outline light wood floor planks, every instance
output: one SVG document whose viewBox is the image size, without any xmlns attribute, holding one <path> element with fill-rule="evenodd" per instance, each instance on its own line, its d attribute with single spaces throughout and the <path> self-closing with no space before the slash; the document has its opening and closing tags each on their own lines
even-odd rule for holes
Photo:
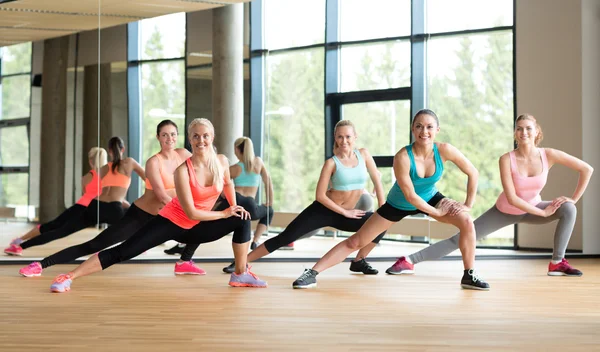
<svg viewBox="0 0 600 352">
<path fill-rule="evenodd" d="M 45 270 L 43 277 L 28 279 L 17 276 L 18 265 L 0 265 L 0 351 L 435 351 L 500 351 L 585 351 L 600 350 L 600 260 L 578 259 L 570 261 L 585 273 L 582 278 L 546 277 L 547 260 L 486 260 L 478 262 L 479 271 L 493 287 L 489 292 L 460 290 L 459 283 L 462 272 L 461 261 L 441 261 L 418 264 L 415 276 L 368 276 L 350 274 L 345 262 L 318 276 L 320 286 L 314 290 L 292 290 L 291 284 L 309 263 L 256 263 L 253 270 L 271 286 L 265 289 L 244 289 L 227 287 L 228 275 L 219 272 L 226 263 L 203 264 L 209 275 L 201 277 L 174 277 L 171 264 L 120 264 L 100 273 L 77 280 L 68 294 L 51 294 L 48 289 L 54 275 L 71 269 L 73 265 L 61 265 Z M 373 264 L 383 272 L 392 262 L 379 262 Z"/>
</svg>

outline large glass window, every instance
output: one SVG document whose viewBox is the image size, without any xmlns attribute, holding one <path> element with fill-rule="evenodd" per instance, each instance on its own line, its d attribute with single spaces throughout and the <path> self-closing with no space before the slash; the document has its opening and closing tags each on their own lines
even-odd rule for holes
<svg viewBox="0 0 600 352">
<path fill-rule="evenodd" d="M 494 204 L 502 189 L 498 166 L 498 157 L 512 148 L 513 104 L 513 76 L 512 31 L 473 35 L 445 37 L 430 40 L 428 44 L 428 104 L 439 115 L 441 131 L 437 138 L 441 141 L 448 142 L 460 149 L 479 170 L 478 197 L 472 212 L 473 217 L 477 217 Z M 448 197 L 459 200 L 464 199 L 466 191 L 466 177 L 457 167 L 449 166 L 440 182 L 440 187 Z"/>
<path fill-rule="evenodd" d="M 513 0 L 426 0 L 426 7 L 427 16 L 426 27 L 428 33 L 446 32 L 513 25 Z"/>
<path fill-rule="evenodd" d="M 184 56 L 186 32 L 186 20 L 185 13 L 177 13 L 140 21 L 140 42 L 142 46 L 142 60 L 162 59 L 171 58 L 178 58 Z"/>
<path fill-rule="evenodd" d="M 366 2 L 363 0 L 341 0 L 340 6 L 341 41 L 352 41 L 392 37 L 409 36 L 411 33 L 411 0 L 373 0 Z"/>
<path fill-rule="evenodd" d="M 0 116 L 0 118 L 5 120 L 19 118 L 27 118 L 30 114 L 30 81 L 31 79 L 29 74 L 21 75 L 5 77 L 2 78 L 2 110 Z"/>
<path fill-rule="evenodd" d="M 324 114 L 323 110 L 324 98 L 324 50 L 320 48 L 270 55 L 267 59 L 267 96 L 265 109 L 264 134 L 265 138 L 264 153 L 265 162 L 273 179 L 274 191 L 274 210 L 279 211 L 299 212 L 314 200 L 314 193 L 324 159 Z"/>
<path fill-rule="evenodd" d="M 410 86 L 411 52 L 410 41 L 407 40 L 403 41 L 389 41 L 378 43 L 342 46 L 341 51 L 341 79 L 342 91 L 353 91 L 394 88 Z"/>
<path fill-rule="evenodd" d="M 17 210 L 21 210 L 28 205 L 28 188 L 29 177 L 28 173 L 7 173 L 3 174 L 0 174 L 0 207 L 21 208 Z"/>
<path fill-rule="evenodd" d="M 32 47 L 31 43 L 16 44 L 18 45 L 7 46 L 0 49 L 0 56 L 2 59 L 2 64 L 1 68 L 3 76 L 16 74 L 29 73 L 31 69 L 31 61 Z"/>
<path fill-rule="evenodd" d="M 309 45 L 323 43 L 325 38 L 325 0 L 264 0 L 265 22 L 265 36 L 266 48 L 272 50 L 276 49 Z"/>
<path fill-rule="evenodd" d="M 16 127 L 10 127 L 0 128 L 0 165 L 5 166 L 28 166 L 29 162 L 29 139 L 27 126 L 18 126 Z"/>
</svg>

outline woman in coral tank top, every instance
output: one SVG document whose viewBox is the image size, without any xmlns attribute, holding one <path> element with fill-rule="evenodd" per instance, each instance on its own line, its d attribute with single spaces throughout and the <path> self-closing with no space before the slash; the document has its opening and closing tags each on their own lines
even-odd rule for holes
<svg viewBox="0 0 600 352">
<path fill-rule="evenodd" d="M 188 127 L 190 145 L 192 146 L 192 156 L 175 170 L 175 186 L 177 195 L 161 210 L 159 214 L 131 237 L 120 245 L 100 252 L 92 257 L 68 274 L 62 274 L 56 277 L 51 287 L 51 292 L 65 292 L 70 290 L 71 280 L 103 270 L 115 264 L 132 258 L 168 240 L 175 240 L 181 243 L 205 243 L 218 240 L 233 231 L 233 249 L 236 262 L 236 271 L 231 274 L 229 285 L 235 287 L 267 287 L 266 283 L 248 270 L 246 264 L 246 257 L 250 243 L 250 215 L 244 208 L 236 204 L 234 185 L 230 177 L 227 158 L 223 155 L 217 155 L 213 148 L 214 128 L 210 121 L 203 119 L 194 119 Z M 211 211 L 221 192 L 225 193 L 225 197 L 231 206 L 224 211 Z"/>
</svg>

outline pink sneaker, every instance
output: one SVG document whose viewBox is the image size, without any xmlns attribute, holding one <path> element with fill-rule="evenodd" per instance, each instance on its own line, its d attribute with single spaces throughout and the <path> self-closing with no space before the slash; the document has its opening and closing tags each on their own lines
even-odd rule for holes
<svg viewBox="0 0 600 352">
<path fill-rule="evenodd" d="M 40 262 L 33 262 L 27 266 L 20 269 L 19 272 L 22 276 L 27 277 L 32 277 L 41 276 L 43 270 L 41 265 Z"/>
<path fill-rule="evenodd" d="M 230 278 L 229 285 L 233 287 L 248 287 L 267 288 L 267 282 L 259 279 L 259 277 L 248 269 L 247 271 L 243 273 L 238 275 L 234 273 L 232 273 Z"/>
<path fill-rule="evenodd" d="M 51 292 L 58 293 L 62 293 L 70 291 L 71 288 L 72 278 L 69 274 L 61 274 L 55 278 L 50 288 Z"/>
<path fill-rule="evenodd" d="M 289 244 L 281 247 L 280 250 L 294 250 L 294 242 L 293 242 Z"/>
<path fill-rule="evenodd" d="M 407 261 L 405 257 L 400 257 L 391 267 L 386 270 L 386 273 L 393 275 L 406 274 L 413 274 L 414 272 L 414 264 L 411 263 Z"/>
<path fill-rule="evenodd" d="M 12 244 L 10 246 L 4 249 L 4 253 L 10 255 L 17 256 L 21 256 L 23 251 L 23 250 L 20 245 Z"/>
<path fill-rule="evenodd" d="M 561 262 L 557 264 L 549 263 L 548 272 L 547 274 L 550 276 L 582 276 L 582 272 L 579 270 L 574 268 L 569 264 L 567 260 L 563 258 Z"/>
<path fill-rule="evenodd" d="M 206 273 L 204 270 L 195 265 L 193 261 L 191 260 L 189 261 L 175 264 L 174 274 L 177 275 L 205 275 Z"/>
</svg>

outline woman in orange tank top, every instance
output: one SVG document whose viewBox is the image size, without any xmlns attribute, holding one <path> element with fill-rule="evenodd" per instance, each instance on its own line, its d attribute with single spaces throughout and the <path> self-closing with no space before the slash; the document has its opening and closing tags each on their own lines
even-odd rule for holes
<svg viewBox="0 0 600 352">
<path fill-rule="evenodd" d="M 112 137 L 109 141 L 109 148 L 108 152 L 113 160 L 101 168 L 98 173 L 101 181 L 101 192 L 96 198 L 91 200 L 88 206 L 81 215 L 73 218 L 59 228 L 43 233 L 39 236 L 22 243 L 20 248 L 24 249 L 48 243 L 57 239 L 63 238 L 95 224 L 102 223 L 112 224 L 121 219 L 124 214 L 123 204 L 131 179 L 131 175 L 134 171 L 143 179 L 145 179 L 145 174 L 143 168 L 133 159 L 129 157 L 123 159 L 123 154 L 125 150 L 124 143 L 120 137 Z"/>
<path fill-rule="evenodd" d="M 217 155 L 213 148 L 214 129 L 210 121 L 203 119 L 195 119 L 188 125 L 189 139 L 193 149 L 191 157 L 175 171 L 175 183 L 177 195 L 160 211 L 158 216 L 154 218 L 127 240 L 118 246 L 102 251 L 77 267 L 73 272 L 57 276 L 51 286 L 51 292 L 65 292 L 70 290 L 72 280 L 107 268 L 119 262 L 130 259 L 168 240 L 175 240 L 182 243 L 204 243 L 217 240 L 233 232 L 233 249 L 236 262 L 236 272 L 231 274 L 229 285 L 235 287 L 264 287 L 268 285 L 247 269 L 246 258 L 251 238 L 249 214 L 243 207 L 236 205 L 234 186 L 230 177 L 227 158 L 222 155 Z M 224 211 L 213 211 L 214 204 L 222 191 L 231 206 Z"/>
<path fill-rule="evenodd" d="M 3 251 L 7 254 L 12 255 L 22 255 L 22 249 L 20 245 L 25 241 L 29 240 L 38 236 L 43 233 L 54 230 L 59 228 L 72 219 L 81 216 L 89 205 L 92 200 L 98 196 L 100 188 L 99 175 L 100 168 L 107 164 L 107 153 L 104 148 L 94 147 L 88 151 L 88 160 L 90 167 L 90 171 L 81 177 L 82 189 L 84 193 L 76 203 L 64 211 L 56 218 L 46 223 L 38 225 L 22 236 L 17 238 L 13 239 L 9 246 Z"/>
<path fill-rule="evenodd" d="M 177 126 L 172 120 L 164 120 L 158 124 L 156 137 L 160 144 L 161 151 L 147 161 L 145 170 L 147 187 L 143 196 L 136 200 L 128 209 L 124 217 L 89 241 L 62 250 L 38 262 L 34 262 L 20 269 L 19 273 L 26 277 L 40 276 L 43 269 L 58 264 L 67 263 L 86 255 L 92 254 L 118 243 L 126 240 L 158 214 L 159 210 L 175 196 L 174 175 L 175 169 L 192 154 L 185 149 L 181 148 L 175 148 L 178 135 Z"/>
</svg>

